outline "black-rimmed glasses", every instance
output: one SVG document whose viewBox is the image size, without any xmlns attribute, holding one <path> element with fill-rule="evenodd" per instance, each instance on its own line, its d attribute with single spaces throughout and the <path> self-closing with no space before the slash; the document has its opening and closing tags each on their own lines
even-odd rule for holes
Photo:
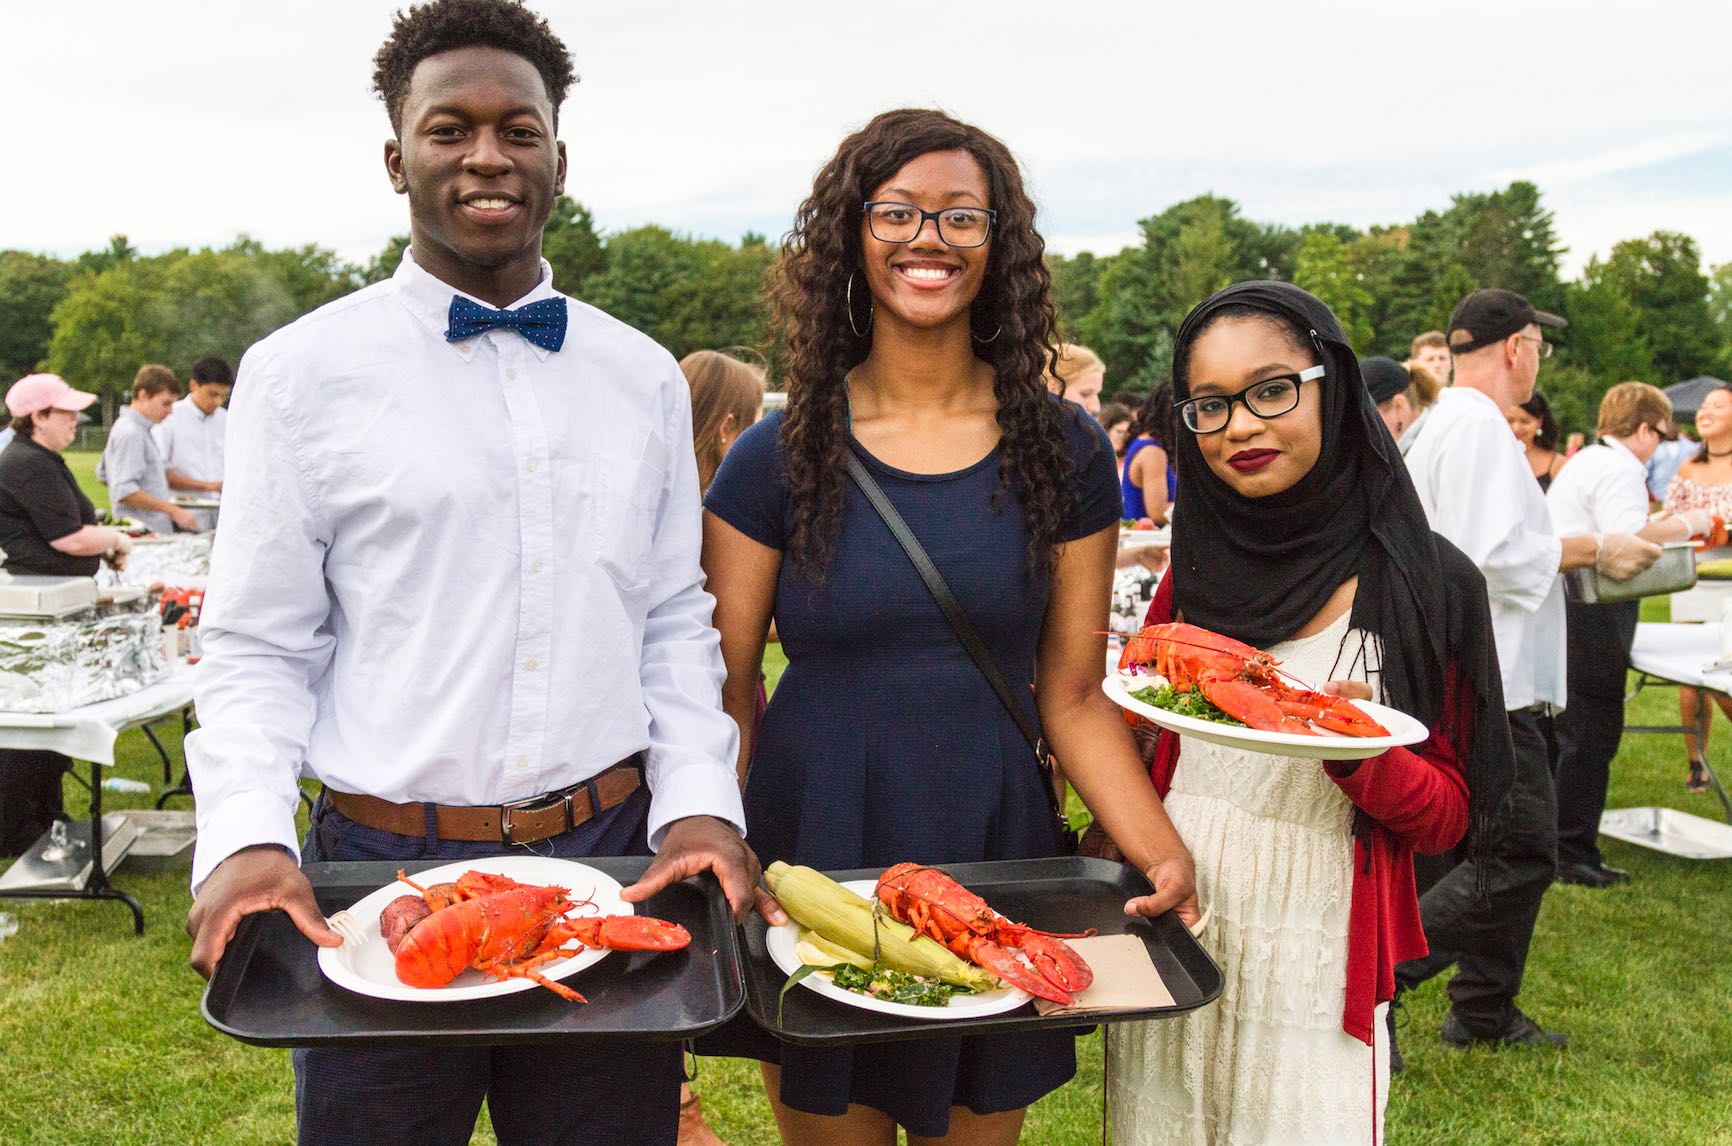
<svg viewBox="0 0 1732 1146">
<path fill-rule="evenodd" d="M 1296 373 L 1266 378 L 1233 394 L 1195 397 L 1173 404 L 1187 428 L 1199 436 L 1224 430 L 1231 419 L 1232 405 L 1240 402 L 1254 415 L 1262 419 L 1271 419 L 1288 413 L 1298 405 L 1301 383 L 1323 377 L 1326 373 L 1325 365 L 1318 365 Z"/>
<path fill-rule="evenodd" d="M 955 207 L 937 211 L 926 211 L 912 204 L 893 201 L 865 201 L 864 208 L 871 234 L 880 241 L 890 243 L 906 243 L 916 238 L 928 219 L 934 222 L 939 239 L 950 247 L 960 248 L 978 247 L 986 242 L 996 218 L 995 210 L 978 207 Z"/>
</svg>

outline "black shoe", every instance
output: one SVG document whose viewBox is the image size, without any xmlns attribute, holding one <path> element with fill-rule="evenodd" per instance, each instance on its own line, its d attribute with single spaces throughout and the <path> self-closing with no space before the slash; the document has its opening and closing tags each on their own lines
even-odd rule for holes
<svg viewBox="0 0 1732 1146">
<path fill-rule="evenodd" d="M 1560 865 L 1556 875 L 1557 882 L 1594 888 L 1604 888 L 1630 882 L 1631 878 L 1627 871 L 1599 864 L 1574 863 Z"/>
<path fill-rule="evenodd" d="M 1567 1047 L 1567 1037 L 1560 1033 L 1545 1030 L 1517 1009 L 1509 1026 L 1500 1034 L 1485 1036 L 1471 1034 L 1452 1009 L 1443 1022 L 1440 1034 L 1445 1045 L 1464 1050 L 1476 1045 L 1502 1046 Z"/>
</svg>

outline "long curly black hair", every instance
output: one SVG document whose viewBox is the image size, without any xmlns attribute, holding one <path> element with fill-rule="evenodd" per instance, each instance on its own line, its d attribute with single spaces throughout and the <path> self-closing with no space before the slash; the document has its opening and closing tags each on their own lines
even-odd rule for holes
<svg viewBox="0 0 1732 1146">
<path fill-rule="evenodd" d="M 811 194 L 801 204 L 770 283 L 774 320 L 787 351 L 787 413 L 779 436 L 796 511 L 787 552 L 797 572 L 821 582 L 834 555 L 846 496 L 847 402 L 845 376 L 872 348 L 868 321 L 849 312 L 848 285 L 862 263 L 860 224 L 864 200 L 908 162 L 933 151 L 966 150 L 984 170 L 996 218 L 984 280 L 970 312 L 976 355 L 994 368 L 1000 437 L 999 490 L 1012 492 L 1026 513 L 1031 572 L 1049 571 L 1064 518 L 1074 499 L 1074 470 L 1061 419 L 1068 408 L 1051 397 L 1042 379 L 1055 357 L 1055 313 L 1042 239 L 1034 228 L 1035 209 L 1010 150 L 986 132 L 932 109 L 902 109 L 884 112 L 846 139 L 817 175 Z"/>
</svg>

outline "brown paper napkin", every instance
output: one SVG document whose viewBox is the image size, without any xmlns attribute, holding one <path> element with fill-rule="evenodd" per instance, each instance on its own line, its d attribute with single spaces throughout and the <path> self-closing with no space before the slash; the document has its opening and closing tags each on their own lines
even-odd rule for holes
<svg viewBox="0 0 1732 1146">
<path fill-rule="evenodd" d="M 1077 994 L 1074 1005 L 1066 1006 L 1043 999 L 1035 999 L 1035 1007 L 1042 1016 L 1080 1014 L 1114 1010 L 1148 1009 L 1174 1005 L 1174 1000 L 1150 958 L 1144 942 L 1138 936 L 1121 934 L 1097 936 L 1068 941 L 1095 974 L 1090 987 Z"/>
</svg>

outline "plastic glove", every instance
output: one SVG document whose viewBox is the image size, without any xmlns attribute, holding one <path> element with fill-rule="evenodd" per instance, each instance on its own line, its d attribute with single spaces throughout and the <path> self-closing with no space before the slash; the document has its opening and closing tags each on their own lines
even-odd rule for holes
<svg viewBox="0 0 1732 1146">
<path fill-rule="evenodd" d="M 1675 516 L 1686 523 L 1689 529 L 1689 538 L 1707 538 L 1714 528 L 1715 515 L 1708 509 L 1694 509 L 1681 512 Z"/>
<path fill-rule="evenodd" d="M 1661 555 L 1661 547 L 1630 534 L 1610 533 L 1601 536 L 1596 561 L 1596 571 L 1618 581 L 1626 581 L 1650 567 Z"/>
</svg>

